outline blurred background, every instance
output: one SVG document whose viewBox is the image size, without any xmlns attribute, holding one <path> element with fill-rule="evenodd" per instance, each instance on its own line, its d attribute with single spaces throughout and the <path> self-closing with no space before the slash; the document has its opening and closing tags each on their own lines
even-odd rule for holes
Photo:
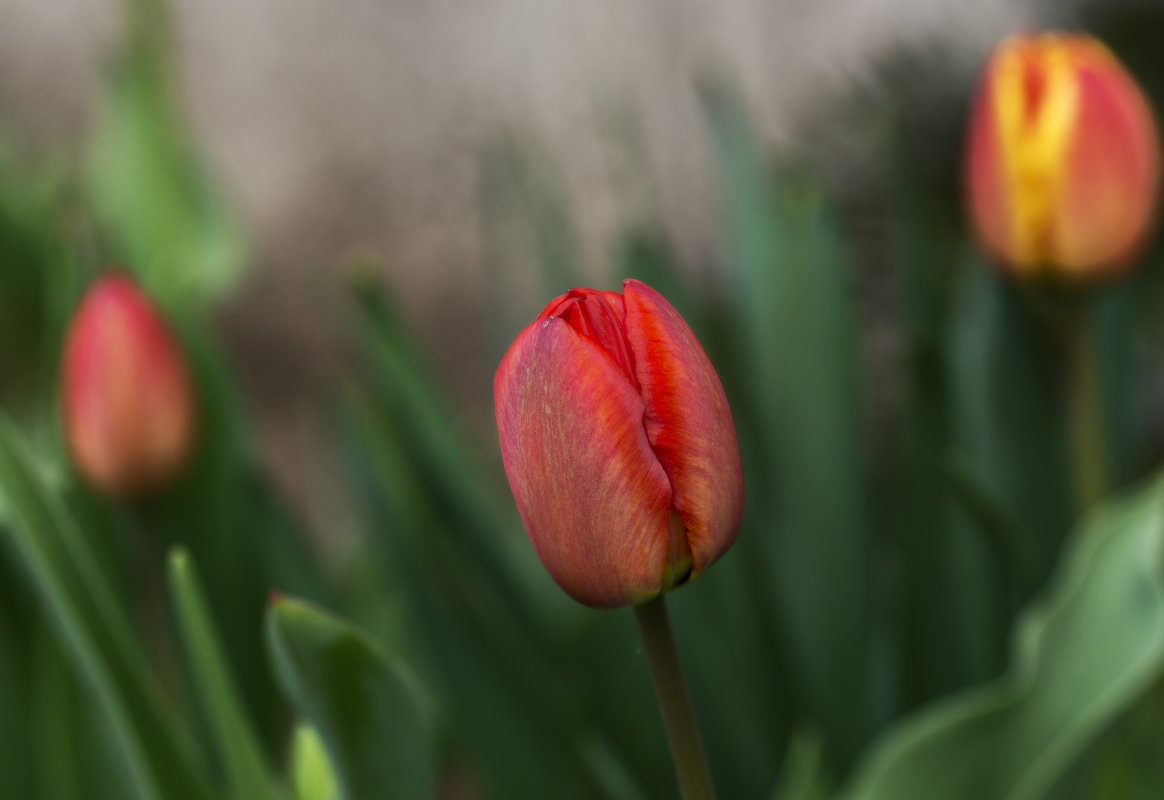
<svg viewBox="0 0 1164 800">
<path fill-rule="evenodd" d="M 522 531 L 500 464 L 492 406 L 492 375 L 507 345 L 551 298 L 576 285 L 612 288 L 635 276 L 658 288 L 689 321 L 721 374 L 741 436 L 748 500 L 738 544 L 716 567 L 669 597 L 715 780 L 723 798 L 1158 798 L 1164 779 L 1157 748 L 1164 726 L 1164 488 L 1150 478 L 1164 450 L 1164 275 L 1158 234 L 1126 277 L 1085 291 L 1036 292 L 1001 273 L 979 249 L 963 221 L 962 149 L 971 93 L 985 55 L 1009 31 L 1067 26 L 1093 32 L 1112 47 L 1158 109 L 1164 108 L 1164 6 L 1150 2 L 924 2 L 920 0 L 492 3 L 127 0 L 0 0 L 0 662 L 0 797 L 75 798 L 647 798 L 675 796 L 665 742 L 630 612 L 586 610 L 566 598 L 540 567 Z M 106 265 L 128 268 L 171 322 L 195 377 L 200 440 L 180 481 L 150 498 L 106 498 L 73 472 L 58 425 L 58 351 L 78 297 Z M 1105 503 L 1097 510 L 1076 497 L 1072 448 L 1074 322 L 1096 356 Z"/>
<path fill-rule="evenodd" d="M 221 320 L 245 365 L 239 375 L 260 407 L 275 470 L 309 503 L 329 503 L 318 482 L 299 475 L 294 465 L 329 449 L 312 424 L 320 387 L 342 354 L 334 275 L 354 252 L 375 259 L 450 387 L 484 423 L 492 424 L 483 392 L 496 366 L 480 345 L 488 283 L 503 257 L 511 268 L 529 271 L 536 253 L 513 232 L 502 255 L 483 227 L 482 197 L 498 182 L 505 150 L 515 150 L 526 179 L 548 184 L 569 212 L 568 233 L 580 270 L 591 282 L 604 276 L 616 241 L 628 224 L 651 225 L 665 238 L 689 273 L 716 271 L 719 229 L 716 179 L 697 89 L 700 78 L 720 78 L 740 94 L 766 147 L 809 156 L 844 187 L 868 183 L 881 164 L 875 145 L 885 97 L 936 75 L 966 83 L 993 42 L 1012 29 L 1073 19 L 1073 4 L 1022 2 L 761 2 L 734 0 L 709 7 L 694 3 L 546 3 L 499 0 L 480 6 L 355 0 L 339 8 L 292 2 L 171 3 L 171 60 L 187 134 L 245 230 L 249 247 L 245 281 Z M 104 85 L 125 37 L 123 5 L 113 0 L 2 1 L 0 35 L 0 122 L 8 149 L 28 159 L 77 158 L 96 125 Z M 933 55 L 922 73 L 885 71 L 885 63 L 916 53 Z M 544 299 L 532 286 L 519 298 L 534 312 Z"/>
</svg>

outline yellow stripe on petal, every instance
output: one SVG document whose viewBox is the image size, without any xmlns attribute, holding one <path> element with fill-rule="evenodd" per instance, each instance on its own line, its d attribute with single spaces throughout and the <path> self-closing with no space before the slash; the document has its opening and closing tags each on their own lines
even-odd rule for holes
<svg viewBox="0 0 1164 800">
<path fill-rule="evenodd" d="M 1020 44 L 1007 42 L 1000 48 L 993 78 L 993 99 L 1005 181 L 1009 188 L 1012 242 L 1011 256 L 1017 267 L 1035 269 L 1054 259 L 1054 207 L 1061 184 L 1078 113 L 1079 96 L 1070 44 L 1058 36 L 1051 34 L 1028 39 Z"/>
</svg>

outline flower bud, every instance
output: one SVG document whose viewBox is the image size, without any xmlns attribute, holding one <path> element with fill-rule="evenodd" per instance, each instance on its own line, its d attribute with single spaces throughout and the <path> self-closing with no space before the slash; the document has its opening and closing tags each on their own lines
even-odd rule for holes
<svg viewBox="0 0 1164 800">
<path fill-rule="evenodd" d="M 1043 33 L 1008 37 L 997 47 L 985 66 L 972 112 L 966 156 L 969 212 L 976 230 L 987 248 L 1016 272 L 1025 273 L 1046 269 L 1065 275 L 1084 277 L 1117 272 L 1134 254 L 1150 229 L 1159 178 L 1158 136 L 1152 113 L 1139 88 L 1110 51 L 1098 41 L 1083 34 Z"/>
<path fill-rule="evenodd" d="M 698 575 L 726 551 L 735 538 L 743 507 L 743 481 L 736 433 L 727 400 L 715 370 L 687 324 L 657 292 L 636 280 L 625 280 L 622 293 L 576 288 L 551 302 L 519 335 L 502 359 L 494 380 L 495 407 L 503 462 L 524 526 L 539 557 L 558 584 L 577 601 L 597 608 L 643 602 Z"/>
<path fill-rule="evenodd" d="M 190 383 L 184 359 L 165 324 L 148 298 L 125 275 L 110 273 L 93 282 L 76 311 L 67 334 L 62 363 L 62 411 L 65 440 L 76 470 L 98 489 L 123 497 L 153 488 L 176 476 L 191 449 L 194 430 L 194 409 Z"/>
</svg>

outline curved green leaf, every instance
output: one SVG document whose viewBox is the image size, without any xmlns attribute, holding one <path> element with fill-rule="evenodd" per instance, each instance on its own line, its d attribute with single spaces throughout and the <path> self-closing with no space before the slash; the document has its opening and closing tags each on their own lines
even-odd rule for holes
<svg viewBox="0 0 1164 800">
<path fill-rule="evenodd" d="M 1075 756 L 1162 673 L 1164 658 L 1164 481 L 1158 480 L 1129 499 L 1106 508 L 1087 522 L 1074 540 L 1048 599 L 1025 614 L 1017 629 L 1014 662 L 1009 673 L 997 681 L 933 705 L 899 724 L 880 742 L 850 785 L 849 800 L 879 800 L 1008 798 L 1040 798 Z"/>
<path fill-rule="evenodd" d="M 109 723 L 137 797 L 183 800 L 206 800 L 210 795 L 189 753 L 189 740 L 165 713 L 152 676 L 146 671 L 146 658 L 134 638 L 124 611 L 118 604 L 106 575 L 102 574 L 92 548 L 58 499 L 47 489 L 24 450 L 16 442 L 11 424 L 0 418 L 0 494 L 4 495 L 12 518 L 11 533 L 15 548 L 64 646 L 90 685 Z"/>
<path fill-rule="evenodd" d="M 277 597 L 269 609 L 267 623 L 269 649 L 282 687 L 303 718 L 317 730 L 328 751 L 338 781 L 349 800 L 368 798 L 431 798 L 434 773 L 428 722 L 418 697 L 418 689 L 400 666 L 386 659 L 364 635 L 352 627 L 301 602 Z"/>
<path fill-rule="evenodd" d="M 190 560 L 185 550 L 174 549 L 169 558 L 169 584 L 176 616 L 202 706 L 206 711 L 207 721 L 233 796 L 242 800 L 269 800 L 280 796 L 238 694 Z"/>
</svg>

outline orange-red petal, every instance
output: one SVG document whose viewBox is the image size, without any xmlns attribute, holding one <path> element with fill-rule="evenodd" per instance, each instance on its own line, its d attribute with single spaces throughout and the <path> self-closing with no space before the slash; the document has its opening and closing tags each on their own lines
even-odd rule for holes
<svg viewBox="0 0 1164 800">
<path fill-rule="evenodd" d="M 643 425 L 644 402 L 620 366 L 598 343 L 579 334 L 558 317 L 536 320 L 520 334 L 503 359 L 494 380 L 495 407 L 503 462 L 526 530 L 545 567 L 564 590 L 581 603 L 598 607 L 617 606 L 644 600 L 658 593 L 668 554 L 671 484 L 649 444 Z"/>
<path fill-rule="evenodd" d="M 671 484 L 672 504 L 682 519 L 692 557 L 692 575 L 698 574 L 727 550 L 734 540 L 743 509 L 743 480 L 737 440 L 731 413 L 721 382 L 707 355 L 684 320 L 658 292 L 635 279 L 624 281 L 627 335 L 634 353 L 644 406 L 644 423 L 648 440 Z"/>
<path fill-rule="evenodd" d="M 1136 249 L 1150 229 L 1159 174 L 1158 147 L 1152 115 L 1138 88 L 1111 56 L 1101 59 L 1095 58 L 1078 64 L 1075 78 L 1080 98 L 1075 128 L 1064 169 L 1066 178 L 1055 212 L 1055 261 L 1071 271 L 1084 271 L 1096 267 L 1119 267 Z"/>
<path fill-rule="evenodd" d="M 95 281 L 76 311 L 66 339 L 62 363 L 62 421 L 69 452 L 79 472 L 98 488 L 113 494 L 133 494 L 169 480 L 181 468 L 191 448 L 194 431 L 193 395 L 183 356 L 149 299 L 125 276 L 114 272 Z"/>
</svg>

